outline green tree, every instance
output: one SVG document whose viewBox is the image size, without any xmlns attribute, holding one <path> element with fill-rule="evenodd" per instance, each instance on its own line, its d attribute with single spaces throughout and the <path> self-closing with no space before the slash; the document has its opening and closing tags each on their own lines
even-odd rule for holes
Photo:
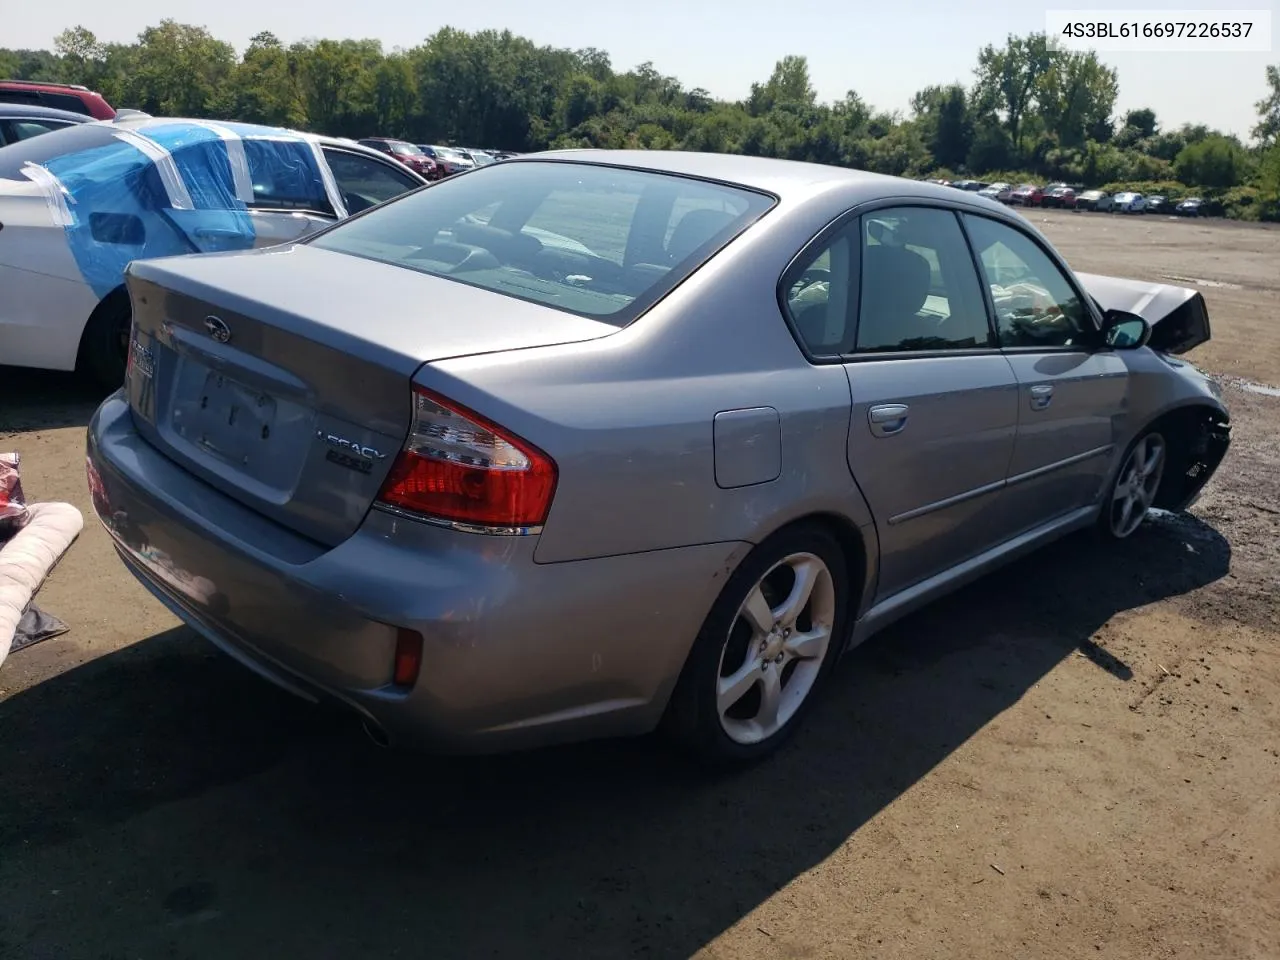
<svg viewBox="0 0 1280 960">
<path fill-rule="evenodd" d="M 182 24 L 167 18 L 157 26 L 145 28 L 140 35 L 130 74 L 123 81 L 122 92 L 127 101 L 147 112 L 159 115 L 198 117 L 214 116 L 221 112 L 219 95 L 224 93 L 236 64 L 235 52 L 230 45 L 215 38 L 204 28 Z"/>
<path fill-rule="evenodd" d="M 752 84 L 750 97 L 747 102 L 748 112 L 753 116 L 762 116 L 777 106 L 787 103 L 811 106 L 816 102 L 816 93 L 810 80 L 806 56 L 788 55 L 776 63 L 769 80 L 762 84 Z"/>
<path fill-rule="evenodd" d="M 1026 37 L 1008 36 L 1005 47 L 999 48 L 989 45 L 980 51 L 976 71 L 977 79 L 975 99 L 979 114 L 996 113 L 1002 114 L 1009 141 L 1015 152 L 1019 147 L 1024 118 L 1034 104 L 1041 77 L 1051 69 L 1052 59 L 1046 35 L 1042 33 L 1034 33 Z"/>
<path fill-rule="evenodd" d="M 1236 186 L 1244 182 L 1249 172 L 1249 156 L 1237 140 L 1220 135 L 1212 135 L 1186 146 L 1177 156 L 1172 167 L 1176 176 L 1184 184 L 1224 189 Z"/>
<path fill-rule="evenodd" d="M 1118 94 L 1118 78 L 1115 70 L 1102 64 L 1093 51 L 1085 53 L 1050 48 L 1047 68 L 1036 78 L 1035 99 L 1039 117 L 1047 130 L 1052 131 L 1063 146 L 1082 146 L 1088 139 L 1109 140 L 1111 114 Z M 1105 127 L 1108 133 L 1100 134 Z"/>
<path fill-rule="evenodd" d="M 921 136 L 936 164 L 949 169 L 957 168 L 965 163 L 973 143 L 974 129 L 965 89 L 957 83 L 946 87 L 934 86 L 921 91 L 914 96 L 912 106 L 917 118 Z"/>
<path fill-rule="evenodd" d="M 1252 129 L 1252 135 L 1266 147 L 1280 142 L 1280 65 L 1268 65 L 1266 69 L 1266 79 L 1269 89 L 1268 94 L 1255 104 L 1260 119 L 1258 124 Z"/>
<path fill-rule="evenodd" d="M 105 50 L 93 33 L 82 25 L 65 30 L 55 38 L 54 44 L 55 50 L 62 61 L 63 77 L 70 82 L 96 86 Z"/>
</svg>

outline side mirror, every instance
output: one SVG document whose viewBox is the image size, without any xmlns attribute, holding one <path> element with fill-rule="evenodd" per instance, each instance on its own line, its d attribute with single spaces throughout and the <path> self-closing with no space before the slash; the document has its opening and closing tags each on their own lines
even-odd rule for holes
<svg viewBox="0 0 1280 960">
<path fill-rule="evenodd" d="M 1150 323 L 1141 316 L 1121 310 L 1107 310 L 1103 316 L 1103 340 L 1106 345 L 1114 349 L 1137 349 L 1146 345 L 1150 338 L 1152 330 Z"/>
<path fill-rule="evenodd" d="M 138 216 L 130 214 L 93 212 L 89 217 L 91 236 L 97 243 L 142 246 L 145 242 L 145 228 L 143 222 Z"/>
</svg>

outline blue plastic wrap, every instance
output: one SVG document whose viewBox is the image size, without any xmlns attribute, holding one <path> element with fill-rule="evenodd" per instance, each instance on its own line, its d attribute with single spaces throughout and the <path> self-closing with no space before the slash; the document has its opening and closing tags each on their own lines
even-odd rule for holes
<svg viewBox="0 0 1280 960">
<path fill-rule="evenodd" d="M 116 130 L 110 144 L 50 159 L 26 174 L 46 191 L 53 214 L 63 226 L 71 252 L 87 284 L 101 297 L 120 285 L 126 265 L 135 259 L 252 248 L 256 238 L 252 209 L 305 210 L 331 215 L 343 213 L 318 143 L 288 131 L 250 125 L 160 120 Z"/>
</svg>

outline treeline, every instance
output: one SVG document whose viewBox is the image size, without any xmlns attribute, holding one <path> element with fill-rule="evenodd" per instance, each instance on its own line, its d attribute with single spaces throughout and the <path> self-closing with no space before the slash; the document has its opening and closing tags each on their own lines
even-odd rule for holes
<svg viewBox="0 0 1280 960">
<path fill-rule="evenodd" d="M 375 40 L 312 40 L 286 45 L 268 31 L 255 36 L 242 56 L 202 28 L 164 19 L 129 44 L 102 43 L 82 26 L 57 36 L 53 51 L 0 50 L 0 77 L 80 83 L 102 92 L 112 104 L 160 115 L 233 118 L 353 137 L 376 135 L 522 151 L 561 146 L 702 150 L 763 155 L 849 166 L 898 175 L 1054 180 L 1207 196 L 1231 216 L 1280 220 L 1280 67 L 1267 67 L 1268 96 L 1259 103 L 1254 147 L 1202 124 L 1162 130 L 1153 111 L 1141 108 L 1116 118 L 1117 74 L 1091 54 L 1057 49 L 1038 33 L 979 50 L 971 85 L 928 86 L 914 96 L 908 116 L 875 109 L 852 90 L 834 103 L 819 103 L 803 56 L 788 56 L 741 102 L 722 101 L 643 64 L 628 71 L 615 70 L 607 54 L 597 49 L 572 50 L 541 46 L 507 31 L 466 32 L 444 27 L 418 47 L 388 52 Z"/>
</svg>

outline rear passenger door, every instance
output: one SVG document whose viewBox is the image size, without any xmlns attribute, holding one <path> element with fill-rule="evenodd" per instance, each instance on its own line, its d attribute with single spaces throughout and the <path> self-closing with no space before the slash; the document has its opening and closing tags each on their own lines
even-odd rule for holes
<svg viewBox="0 0 1280 960">
<path fill-rule="evenodd" d="M 1013 450 L 1017 416 L 1017 385 L 1011 366 L 998 349 L 975 265 L 955 212 L 943 207 L 885 207 L 865 213 L 813 246 L 789 278 L 786 295 L 793 324 L 810 351 L 817 356 L 840 356 L 851 387 L 852 414 L 847 442 L 847 462 L 875 517 L 881 555 L 877 599 L 884 599 L 940 573 L 1004 540 L 1009 532 L 999 509 L 1004 476 Z"/>
<path fill-rule="evenodd" d="M 1001 347 L 1013 367 L 1019 386 L 1017 438 L 1009 468 L 1006 511 L 1021 532 L 1092 503 L 1100 492 L 1110 465 L 1117 423 L 1126 414 L 1129 384 L 1127 366 L 1119 355 L 1101 345 L 1086 296 L 1033 236 L 1011 224 L 978 215 L 964 214 L 964 221 L 992 297 Z"/>
</svg>

